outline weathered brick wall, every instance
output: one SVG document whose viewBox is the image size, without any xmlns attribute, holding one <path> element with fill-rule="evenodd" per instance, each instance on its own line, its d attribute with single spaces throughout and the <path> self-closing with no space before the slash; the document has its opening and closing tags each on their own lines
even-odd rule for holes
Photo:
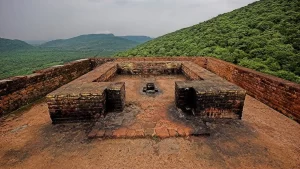
<svg viewBox="0 0 300 169">
<path fill-rule="evenodd" d="M 207 58 L 205 57 L 193 57 L 193 59 L 191 60 L 189 60 L 200 66 L 201 67 L 206 68 L 207 66 Z"/>
<path fill-rule="evenodd" d="M 221 81 L 209 81 L 204 80 L 199 83 L 195 86 L 196 96 L 196 102 L 195 115 L 199 116 L 202 118 L 220 118 L 241 119 L 242 117 L 243 107 L 246 94 L 246 91 L 235 85 Z"/>
<path fill-rule="evenodd" d="M 177 84 L 179 84 L 182 82 L 175 82 L 175 103 L 176 107 L 177 107 L 183 110 L 187 107 L 191 107 L 192 108 L 196 106 L 195 104 L 195 100 L 196 98 L 194 97 L 195 93 L 195 91 L 192 86 L 186 86 L 182 87 Z"/>
<path fill-rule="evenodd" d="M 115 65 L 111 65 L 107 66 L 108 68 L 109 69 L 102 74 L 100 74 L 99 78 L 98 78 L 92 82 L 104 82 L 108 81 L 116 75 L 117 71 L 117 64 L 113 64 Z"/>
<path fill-rule="evenodd" d="M 193 114 L 202 118 L 210 118 L 208 119 L 220 118 L 241 119 L 246 92 L 246 91 L 239 87 L 227 81 L 213 73 L 207 70 L 192 62 L 183 61 L 182 64 L 182 69 L 183 73 L 193 81 L 180 81 L 175 82 L 175 96 L 176 106 L 184 110 L 188 110 L 193 112 Z"/>
<path fill-rule="evenodd" d="M 54 90 L 60 86 L 67 83 L 83 74 L 88 72 L 91 70 L 90 65 L 90 61 L 87 59 L 83 60 L 80 60 L 68 63 L 62 66 L 56 66 L 52 67 L 42 70 L 37 71 L 33 74 L 26 76 L 19 76 L 6 79 L 0 81 L 0 94 L 1 98 L 0 107 L 0 115 L 6 114 L 41 97 Z"/>
<path fill-rule="evenodd" d="M 112 83 L 107 87 L 106 91 L 107 95 L 106 97 L 107 101 L 106 106 L 107 104 L 107 110 L 110 111 L 121 111 L 124 109 L 125 105 L 125 82 L 118 82 L 116 83 Z"/>
<path fill-rule="evenodd" d="M 147 62 L 152 61 L 187 61 L 191 59 L 193 59 L 193 57 L 130 57 L 132 58 L 125 57 L 121 57 L 116 59 L 117 62 L 123 62 L 130 61 L 128 62 L 135 61 L 149 61 Z"/>
<path fill-rule="evenodd" d="M 116 58 L 108 57 L 103 57 L 99 58 L 90 58 L 91 65 L 92 69 L 93 69 L 107 62 L 111 62 L 116 60 Z"/>
<path fill-rule="evenodd" d="M 126 57 L 122 57 L 120 58 L 116 58 L 115 62 L 116 60 L 117 62 L 136 61 L 191 61 L 197 64 L 202 67 L 205 67 L 206 62 L 206 58 L 204 57 L 132 57 L 130 58 Z"/>
<path fill-rule="evenodd" d="M 207 58 L 207 69 L 224 78 L 231 82 L 232 82 L 245 89 L 248 94 L 252 96 L 271 107 L 279 111 L 285 115 L 294 119 L 300 123 L 300 85 L 292 82 L 288 81 L 269 75 L 262 73 L 249 69 L 235 65 L 230 63 L 213 58 Z"/>
<path fill-rule="evenodd" d="M 92 121 L 98 118 L 103 115 L 106 109 L 106 92 L 105 92 L 107 84 L 103 83 L 94 83 L 90 83 L 76 84 L 66 85 L 58 89 L 47 95 L 47 102 L 51 119 L 53 123 L 69 122 L 86 121 Z"/>
<path fill-rule="evenodd" d="M 199 74 L 198 74 L 194 71 L 186 64 L 183 63 L 182 66 L 182 73 L 190 80 L 203 80 L 200 76 Z"/>
<path fill-rule="evenodd" d="M 75 61 L 62 65 L 55 66 L 41 70 L 35 71 L 33 74 L 25 76 L 19 76 L 13 77 L 6 79 L 0 80 L 0 116 L 6 114 L 19 108 L 42 97 L 61 86 L 92 70 L 95 65 L 91 64 L 93 62 L 89 59 L 83 59 Z M 97 61 L 97 66 L 110 60 L 105 58 L 105 59 L 99 58 Z"/>
<path fill-rule="evenodd" d="M 149 61 L 145 62 L 137 61 L 133 61 L 127 62 L 129 61 L 125 62 L 117 62 L 118 64 L 118 73 L 123 74 L 142 75 L 146 75 L 150 74 L 154 75 L 169 74 L 181 74 L 181 62 L 171 61 L 163 61 L 165 62 L 157 61 Z"/>
<path fill-rule="evenodd" d="M 184 111 L 190 111 L 195 115 L 200 117 L 204 119 L 215 119 L 220 118 L 237 119 L 241 119 L 246 92 L 242 89 L 232 84 L 224 83 L 222 81 L 216 82 L 211 81 L 207 80 L 201 81 L 187 81 L 189 82 L 179 81 L 175 82 L 175 102 L 176 106 Z"/>
<path fill-rule="evenodd" d="M 105 111 L 122 111 L 125 105 L 125 83 L 121 82 L 117 83 L 105 82 L 110 80 L 116 73 L 117 69 L 117 62 L 105 62 L 100 66 L 99 66 L 69 83 L 48 94 L 47 96 L 47 100 L 50 116 L 53 123 L 67 122 L 88 121 L 93 121 L 104 115 Z"/>
</svg>

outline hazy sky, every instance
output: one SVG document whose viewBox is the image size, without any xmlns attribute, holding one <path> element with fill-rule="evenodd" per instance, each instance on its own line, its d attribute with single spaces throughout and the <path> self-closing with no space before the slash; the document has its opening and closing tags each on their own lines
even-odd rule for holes
<svg viewBox="0 0 300 169">
<path fill-rule="evenodd" d="M 186 27 L 190 26 L 209 19 L 225 12 L 228 12 L 246 5 L 256 0 L 0 0 L 0 37 L 13 39 L 32 40 L 50 40 L 60 38 L 68 38 L 82 34 L 103 33 L 113 33 L 116 35 L 145 35 L 155 37 Z"/>
</svg>

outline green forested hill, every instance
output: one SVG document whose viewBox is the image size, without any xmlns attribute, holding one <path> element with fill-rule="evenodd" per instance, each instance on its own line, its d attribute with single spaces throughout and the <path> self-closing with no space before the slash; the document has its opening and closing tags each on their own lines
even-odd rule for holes
<svg viewBox="0 0 300 169">
<path fill-rule="evenodd" d="M 17 40 L 12 40 L 8 39 L 0 38 L 0 52 L 12 51 L 12 50 L 29 49 L 34 47 L 30 45 L 23 41 Z"/>
<path fill-rule="evenodd" d="M 119 36 L 119 37 L 127 39 L 133 41 L 140 43 L 143 43 L 148 41 L 152 39 L 151 37 L 145 36 Z"/>
<path fill-rule="evenodd" d="M 182 29 L 147 42 L 125 52 L 118 53 L 117 56 L 212 56 L 237 64 L 296 82 L 300 83 L 300 0 L 261 0 L 239 9 L 218 16 L 212 19 L 190 27 Z"/>
</svg>

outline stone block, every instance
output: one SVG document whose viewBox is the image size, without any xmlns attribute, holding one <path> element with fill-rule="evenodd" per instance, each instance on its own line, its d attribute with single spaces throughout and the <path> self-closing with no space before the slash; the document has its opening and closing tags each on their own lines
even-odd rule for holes
<svg viewBox="0 0 300 169">
<path fill-rule="evenodd" d="M 50 116 L 53 123 L 65 122 L 84 121 L 92 121 L 96 119 L 102 115 L 105 111 L 106 107 L 106 84 L 96 83 L 87 83 L 85 84 L 80 84 L 68 85 L 57 90 L 47 95 L 47 100 Z"/>
<path fill-rule="evenodd" d="M 107 107 L 108 111 L 123 111 L 123 110 L 125 106 L 125 82 L 118 82 L 116 83 L 112 83 L 108 86 L 106 91 L 107 93 Z"/>
<path fill-rule="evenodd" d="M 241 119 L 242 115 L 244 102 L 246 94 L 246 91 L 235 85 L 228 82 L 224 80 L 217 80 L 213 81 L 207 80 L 201 81 L 176 82 L 175 85 L 176 106 L 184 111 L 189 112 L 204 119 L 209 118 L 213 119 L 218 118 Z"/>
</svg>

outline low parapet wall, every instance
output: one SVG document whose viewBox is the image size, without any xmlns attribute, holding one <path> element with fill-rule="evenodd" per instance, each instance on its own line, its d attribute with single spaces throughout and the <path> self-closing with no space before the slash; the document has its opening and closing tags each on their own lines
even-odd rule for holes
<svg viewBox="0 0 300 169">
<path fill-rule="evenodd" d="M 298 122 L 300 122 L 300 85 L 286 80 L 262 73 L 246 68 L 239 66 L 220 60 L 213 58 L 207 58 L 206 69 L 233 83 L 247 90 L 247 93 L 262 102 L 276 110 L 289 117 L 292 118 Z"/>
<path fill-rule="evenodd" d="M 32 74 L 24 76 L 19 76 L 13 77 L 6 79 L 0 80 L 0 116 L 11 112 L 19 108 L 44 96 L 52 91 L 69 82 L 88 72 L 92 70 L 94 66 L 90 59 L 82 59 L 80 60 L 74 61 L 63 65 L 59 65 L 48 68 L 41 70 L 36 71 Z M 97 59 L 97 66 L 108 61 L 107 59 Z"/>
<path fill-rule="evenodd" d="M 173 61 L 155 61 L 151 62 L 147 61 L 132 61 L 130 62 L 116 62 L 118 66 L 118 73 L 121 74 L 140 75 L 153 75 L 172 74 L 180 74 L 181 72 L 181 62 Z"/>
</svg>

